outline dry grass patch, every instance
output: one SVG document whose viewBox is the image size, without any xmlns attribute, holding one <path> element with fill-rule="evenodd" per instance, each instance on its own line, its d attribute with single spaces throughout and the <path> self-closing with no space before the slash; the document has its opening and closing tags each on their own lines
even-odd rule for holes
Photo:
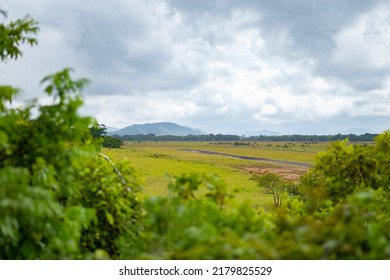
<svg viewBox="0 0 390 280">
<path fill-rule="evenodd" d="M 260 174 L 263 175 L 267 173 L 272 173 L 280 175 L 285 179 L 288 180 L 297 180 L 308 171 L 308 167 L 293 166 L 289 165 L 267 166 L 256 166 L 250 165 L 252 166 L 242 166 L 241 169 L 246 171 L 250 173 Z"/>
</svg>

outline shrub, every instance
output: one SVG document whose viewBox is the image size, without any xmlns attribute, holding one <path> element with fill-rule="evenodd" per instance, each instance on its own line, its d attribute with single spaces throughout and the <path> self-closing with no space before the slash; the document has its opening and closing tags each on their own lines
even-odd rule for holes
<svg viewBox="0 0 390 280">
<path fill-rule="evenodd" d="M 92 139 L 89 128 L 94 121 L 88 117 L 82 117 L 77 113 L 82 103 L 81 92 L 88 83 L 86 79 L 73 80 L 70 75 L 71 69 L 67 68 L 62 71 L 48 76 L 42 80 L 46 94 L 53 97 L 53 103 L 49 105 L 40 105 L 36 100 L 20 108 L 13 108 L 10 104 L 20 91 L 10 86 L 0 86 L 0 249 L 0 259 L 58 259 L 119 257 L 116 242 L 122 234 L 136 233 L 135 222 L 139 214 L 137 195 L 137 186 L 132 169 L 125 165 L 126 173 L 118 178 L 118 169 L 99 154 L 100 145 Z M 28 18 L 7 25 L 0 24 L 0 59 L 20 57 L 19 44 L 24 42 L 35 44 L 36 40 L 27 36 L 37 31 L 36 22 Z"/>
</svg>

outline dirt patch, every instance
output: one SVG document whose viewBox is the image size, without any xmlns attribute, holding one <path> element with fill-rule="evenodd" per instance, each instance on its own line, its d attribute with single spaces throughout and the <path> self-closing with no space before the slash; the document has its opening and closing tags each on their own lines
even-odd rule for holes
<svg viewBox="0 0 390 280">
<path fill-rule="evenodd" d="M 246 166 L 242 167 L 242 169 L 250 173 L 254 173 L 263 175 L 264 174 L 268 173 L 272 173 L 280 175 L 285 179 L 288 180 L 297 180 L 304 174 L 308 171 L 308 167 L 294 167 L 290 166 L 272 167 L 250 166 Z"/>
</svg>

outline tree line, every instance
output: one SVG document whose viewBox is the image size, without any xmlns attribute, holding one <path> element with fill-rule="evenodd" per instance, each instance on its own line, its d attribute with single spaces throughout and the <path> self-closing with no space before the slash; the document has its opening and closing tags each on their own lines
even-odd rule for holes
<svg viewBox="0 0 390 280">
<path fill-rule="evenodd" d="M 125 136 L 114 135 L 111 137 L 124 141 L 144 141 L 157 142 L 172 141 L 205 142 L 222 142 L 220 141 L 230 142 L 234 141 L 241 142 L 278 142 L 276 141 L 285 142 L 329 142 L 347 139 L 352 142 L 372 142 L 378 134 L 367 133 L 362 135 L 350 134 L 322 135 L 300 135 L 296 134 L 292 135 L 270 136 L 261 135 L 257 136 L 243 136 L 233 135 L 215 134 L 193 135 L 180 136 L 147 134 L 131 135 L 123 135 Z"/>
<path fill-rule="evenodd" d="M 107 135 L 107 129 L 105 125 L 96 123 L 90 127 L 90 132 L 93 138 L 99 141 L 101 141 L 103 147 L 110 148 L 119 148 L 123 145 L 123 141 L 120 139 L 112 137 Z"/>
</svg>

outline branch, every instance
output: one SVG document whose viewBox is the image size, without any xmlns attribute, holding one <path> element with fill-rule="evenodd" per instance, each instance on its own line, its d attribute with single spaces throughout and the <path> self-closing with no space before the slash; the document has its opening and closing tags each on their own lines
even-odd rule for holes
<svg viewBox="0 0 390 280">
<path fill-rule="evenodd" d="M 113 166 L 114 170 L 117 174 L 126 188 L 126 190 L 131 192 L 132 191 L 130 187 L 127 184 L 124 178 L 113 162 L 111 160 L 109 157 L 101 153 L 98 154 L 103 157 L 105 159 Z"/>
</svg>

